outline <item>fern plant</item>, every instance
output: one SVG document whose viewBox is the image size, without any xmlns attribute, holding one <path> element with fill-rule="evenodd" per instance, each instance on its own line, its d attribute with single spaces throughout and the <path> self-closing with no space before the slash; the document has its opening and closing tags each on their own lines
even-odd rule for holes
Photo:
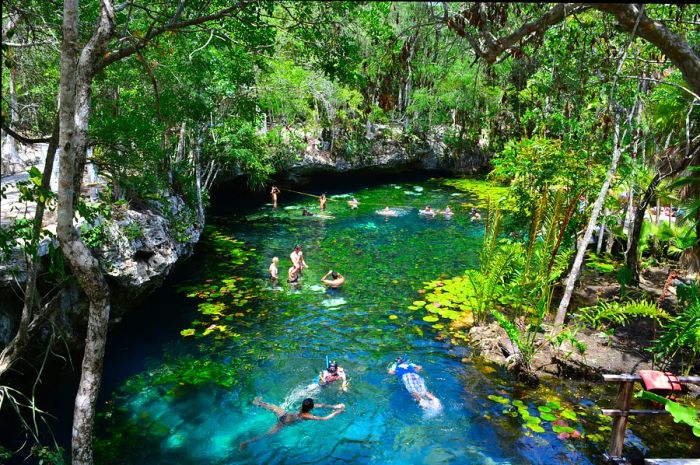
<svg viewBox="0 0 700 465">
<path fill-rule="evenodd" d="M 697 284 L 690 286 L 679 286 L 677 291 L 681 304 L 686 306 L 685 310 L 670 320 L 661 336 L 656 342 L 654 348 L 655 355 L 662 366 L 668 366 L 678 355 L 682 356 L 680 362 L 685 374 L 689 373 L 700 353 L 700 295 Z"/>
<path fill-rule="evenodd" d="M 612 302 L 601 302 L 597 306 L 581 308 L 578 316 L 581 321 L 596 330 L 604 330 L 610 325 L 617 325 L 624 326 L 633 318 L 650 318 L 659 323 L 663 320 L 669 319 L 668 313 L 658 307 L 655 303 L 643 300 L 638 301 L 630 301 L 622 303 L 614 301 Z"/>
</svg>

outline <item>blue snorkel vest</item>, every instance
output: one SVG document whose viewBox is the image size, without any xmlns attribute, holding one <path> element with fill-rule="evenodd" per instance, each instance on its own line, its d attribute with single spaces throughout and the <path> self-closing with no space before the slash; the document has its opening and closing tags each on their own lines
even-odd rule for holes
<svg viewBox="0 0 700 465">
<path fill-rule="evenodd" d="M 400 379 L 406 374 L 411 373 L 417 373 L 413 364 L 408 363 L 403 361 L 396 363 L 395 372 L 396 376 Z"/>
</svg>

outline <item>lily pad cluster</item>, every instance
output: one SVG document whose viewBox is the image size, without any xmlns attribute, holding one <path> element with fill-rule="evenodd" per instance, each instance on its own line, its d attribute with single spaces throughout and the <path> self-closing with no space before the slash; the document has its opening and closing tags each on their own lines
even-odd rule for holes
<svg viewBox="0 0 700 465">
<path fill-rule="evenodd" d="M 562 440 L 586 437 L 589 441 L 599 442 L 605 439 L 602 433 L 612 430 L 609 425 L 599 425 L 597 433 L 583 433 L 584 418 L 589 414 L 580 408 L 565 406 L 557 399 L 550 400 L 543 404 L 536 405 L 532 408 L 520 399 L 511 399 L 507 397 L 498 395 L 488 395 L 489 399 L 503 406 L 502 414 L 515 418 L 520 418 L 523 422 L 523 427 L 527 429 L 527 434 L 546 432 L 545 425 Z"/>
<path fill-rule="evenodd" d="M 441 319 L 452 321 L 461 319 L 471 314 L 471 310 L 476 303 L 468 276 L 458 276 L 448 279 L 431 281 L 426 283 L 423 291 L 424 295 L 424 300 L 419 300 L 415 301 L 408 308 L 412 310 L 424 309 L 429 313 L 422 319 L 427 322 L 435 323 Z M 442 325 L 436 328 L 441 329 Z"/>
<path fill-rule="evenodd" d="M 467 192 L 475 197 L 478 201 L 476 205 L 470 204 L 465 204 L 465 206 L 485 206 L 489 201 L 498 203 L 500 208 L 507 210 L 511 210 L 515 208 L 515 203 L 510 194 L 509 187 L 497 185 L 493 182 L 484 179 L 472 178 L 452 178 L 442 180 L 442 184 L 453 187 L 461 191 Z"/>
<path fill-rule="evenodd" d="M 227 338 L 240 336 L 234 331 L 231 323 L 246 316 L 252 310 L 247 306 L 255 298 L 256 290 L 251 280 L 237 275 L 237 271 L 254 256 L 255 248 L 245 249 L 244 243 L 209 226 L 206 230 L 205 240 L 222 259 L 218 263 L 218 268 L 215 273 L 218 277 L 207 279 L 202 283 L 184 286 L 178 289 L 189 297 L 204 300 L 197 306 L 202 318 L 192 322 L 194 327 L 181 330 L 180 335 L 187 337 L 192 336 L 201 337 L 213 334 L 217 338 Z"/>
</svg>

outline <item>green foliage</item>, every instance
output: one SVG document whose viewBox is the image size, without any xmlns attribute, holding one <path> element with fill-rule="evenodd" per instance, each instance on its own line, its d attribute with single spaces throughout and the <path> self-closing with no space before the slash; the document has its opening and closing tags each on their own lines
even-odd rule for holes
<svg viewBox="0 0 700 465">
<path fill-rule="evenodd" d="M 629 301 L 622 303 L 616 301 L 606 302 L 600 302 L 597 306 L 580 308 L 578 315 L 581 321 L 596 330 L 606 329 L 609 325 L 624 326 L 633 318 L 649 318 L 660 324 L 664 320 L 671 318 L 666 312 L 653 303 L 645 300 L 639 301 Z"/>
<path fill-rule="evenodd" d="M 645 390 L 637 392 L 634 397 L 650 400 L 664 405 L 665 410 L 670 413 L 675 422 L 686 424 L 692 428 L 693 435 L 700 438 L 700 412 L 694 408 L 685 406 L 679 403 Z"/>
<path fill-rule="evenodd" d="M 65 454 L 62 448 L 56 446 L 56 448 L 44 446 L 34 446 L 31 451 L 32 455 L 36 457 L 39 465 L 67 465 L 69 462 L 65 460 Z"/>
<path fill-rule="evenodd" d="M 661 336 L 655 343 L 654 350 L 655 356 L 664 363 L 668 365 L 676 356 L 681 356 L 681 363 L 686 373 L 690 371 L 700 355 L 700 292 L 695 284 L 687 286 L 678 286 L 677 291 L 680 305 L 683 309 L 679 314 L 675 316 L 667 323 Z"/>
<path fill-rule="evenodd" d="M 610 255 L 604 255 L 600 256 L 592 252 L 586 253 L 585 266 L 594 270 L 601 273 L 611 273 L 618 267 L 620 262 Z"/>
</svg>

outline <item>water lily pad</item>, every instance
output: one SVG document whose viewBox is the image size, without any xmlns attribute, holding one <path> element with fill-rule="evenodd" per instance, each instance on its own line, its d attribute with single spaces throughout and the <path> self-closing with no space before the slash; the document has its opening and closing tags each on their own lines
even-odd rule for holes
<svg viewBox="0 0 700 465">
<path fill-rule="evenodd" d="M 502 404 L 510 404 L 510 399 L 509 399 L 505 397 L 493 395 L 488 395 L 487 398 L 495 402 Z"/>
<path fill-rule="evenodd" d="M 431 323 L 436 322 L 440 319 L 436 316 L 432 315 L 428 315 L 424 317 L 423 316 L 423 321 L 429 322 Z"/>
<path fill-rule="evenodd" d="M 556 416 L 550 413 L 542 412 L 540 415 L 543 420 L 551 422 L 556 420 L 557 418 Z"/>
<path fill-rule="evenodd" d="M 195 333 L 195 329 L 189 328 L 191 329 L 185 329 L 180 332 L 181 335 L 184 336 L 193 336 Z"/>
</svg>

